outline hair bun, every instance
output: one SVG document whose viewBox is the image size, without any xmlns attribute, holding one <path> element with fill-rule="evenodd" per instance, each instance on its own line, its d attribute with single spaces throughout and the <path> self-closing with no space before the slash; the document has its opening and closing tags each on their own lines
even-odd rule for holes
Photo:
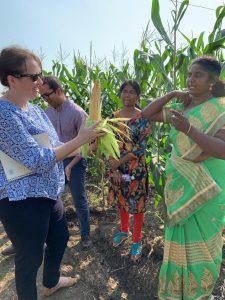
<svg viewBox="0 0 225 300">
<path fill-rule="evenodd" d="M 225 96 L 225 82 L 221 80 L 218 80 L 212 87 L 212 88 L 211 92 L 214 97 L 221 97 Z"/>
</svg>

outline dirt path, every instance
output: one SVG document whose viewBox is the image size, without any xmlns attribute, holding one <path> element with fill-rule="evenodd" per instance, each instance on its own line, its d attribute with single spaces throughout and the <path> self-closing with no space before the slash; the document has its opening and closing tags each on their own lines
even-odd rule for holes
<svg viewBox="0 0 225 300">
<path fill-rule="evenodd" d="M 77 278 L 77 284 L 69 289 L 62 290 L 47 299 L 63 300 L 115 300 L 119 299 L 126 300 L 152 300 L 157 299 L 157 280 L 159 268 L 162 260 L 163 240 L 163 227 L 157 212 L 147 213 L 145 218 L 143 255 L 140 263 L 136 264 L 130 262 L 129 255 L 131 239 L 129 239 L 118 249 L 111 248 L 111 240 L 113 232 L 118 229 L 117 211 L 113 210 L 101 211 L 95 208 L 91 209 L 91 232 L 93 245 L 89 251 L 82 251 L 79 241 L 79 233 L 78 228 L 74 223 L 75 215 L 73 207 L 68 199 L 65 200 L 65 205 L 70 231 L 70 239 L 63 259 L 62 270 L 63 274 Z M 14 265 L 13 256 L 7 257 L 0 255 L 0 300 L 16 300 L 14 277 Z M 222 265 L 220 279 L 215 290 L 216 298 L 218 300 L 224 299 L 222 287 L 225 276 L 225 265 Z M 2 251 L 9 243 L 2 227 L 0 224 L 0 251 Z M 41 296 L 41 269 L 38 275 L 37 283 L 38 287 L 39 300 L 43 300 L 47 298 Z"/>
<path fill-rule="evenodd" d="M 122 248 L 115 250 L 110 247 L 110 239 L 115 228 L 115 222 L 110 222 L 110 217 L 112 218 L 113 214 L 107 215 L 95 212 L 92 217 L 92 223 L 99 221 L 99 225 L 93 224 L 91 227 L 93 245 L 91 249 L 87 251 L 82 250 L 79 243 L 79 239 L 78 228 L 69 221 L 70 231 L 70 240 L 63 260 L 62 271 L 64 275 L 72 276 L 77 278 L 77 283 L 74 287 L 60 291 L 47 299 L 66 300 L 92 300 L 97 299 L 101 300 L 108 299 L 152 299 L 157 298 L 142 298 L 143 288 L 141 281 L 141 277 L 138 279 L 138 274 L 143 271 L 143 275 L 147 275 L 147 270 L 143 262 L 138 265 L 131 264 L 129 257 L 129 245 L 131 240 L 126 241 Z M 14 277 L 14 260 L 13 256 L 8 257 L 0 256 L 0 300 L 16 300 Z M 9 244 L 2 226 L 0 226 L 0 252 Z M 41 269 L 38 275 L 38 288 L 39 300 L 46 299 L 41 296 Z M 158 276 L 156 269 L 153 274 L 149 274 L 149 282 Z M 136 297 L 134 294 L 134 280 L 137 286 Z M 146 255 L 149 251 L 145 248 L 145 260 L 148 259 Z M 137 273 L 134 279 L 132 273 Z M 105 218 L 109 219 L 106 222 Z M 126 277 L 123 276 L 126 272 Z"/>
</svg>

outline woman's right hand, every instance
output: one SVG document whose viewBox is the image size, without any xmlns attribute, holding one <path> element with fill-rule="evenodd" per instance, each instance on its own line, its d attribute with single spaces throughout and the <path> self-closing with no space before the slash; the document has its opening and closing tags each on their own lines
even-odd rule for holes
<svg viewBox="0 0 225 300">
<path fill-rule="evenodd" d="M 122 175 L 118 170 L 113 172 L 110 174 L 111 179 L 113 183 L 114 184 L 118 186 L 120 185 L 122 177 Z"/>
<path fill-rule="evenodd" d="M 190 95 L 188 91 L 184 91 L 177 90 L 173 91 L 174 93 L 174 97 L 178 99 L 183 102 L 186 107 L 189 103 L 190 103 L 191 99 Z"/>
<path fill-rule="evenodd" d="M 104 135 L 106 133 L 100 129 L 97 129 L 98 126 L 101 121 L 99 121 L 95 123 L 91 126 L 89 127 L 85 127 L 85 120 L 81 125 L 79 132 L 77 137 L 81 139 L 83 144 L 89 143 L 96 139 L 97 138 Z"/>
<path fill-rule="evenodd" d="M 65 174 L 67 181 L 71 181 L 70 180 L 72 169 L 71 167 L 67 166 L 64 171 L 65 173 Z"/>
</svg>

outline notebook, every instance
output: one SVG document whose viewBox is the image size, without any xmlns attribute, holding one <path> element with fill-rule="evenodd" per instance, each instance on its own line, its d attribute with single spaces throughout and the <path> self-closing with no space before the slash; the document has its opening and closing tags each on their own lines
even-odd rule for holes
<svg viewBox="0 0 225 300">
<path fill-rule="evenodd" d="M 2 151 L 0 149 L 0 160 L 2 164 L 6 177 L 8 181 L 12 181 L 20 178 L 34 173 L 33 171 L 21 164 L 21 163 L 10 157 Z M 37 142 L 40 146 L 50 148 L 52 147 L 49 138 L 48 134 L 44 133 L 41 134 L 33 135 L 33 137 Z"/>
</svg>

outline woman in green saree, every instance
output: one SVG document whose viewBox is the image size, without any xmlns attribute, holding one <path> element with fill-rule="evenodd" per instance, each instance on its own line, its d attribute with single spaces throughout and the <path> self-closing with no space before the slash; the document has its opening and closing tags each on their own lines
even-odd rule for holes
<svg viewBox="0 0 225 300">
<path fill-rule="evenodd" d="M 170 133 L 170 137 L 173 147 L 171 155 L 168 159 L 166 169 L 165 201 L 167 208 L 167 221 L 165 227 L 165 238 L 164 257 L 159 276 L 159 299 L 173 300 L 171 299 L 189 300 L 212 299 L 212 292 L 219 275 L 222 258 L 222 229 L 225 223 L 225 161 L 220 159 L 225 159 L 225 83 L 219 79 L 221 65 L 217 60 L 211 57 L 202 57 L 197 59 L 191 64 L 187 81 L 188 92 L 173 91 L 154 101 L 143 110 L 142 116 L 152 121 L 158 121 L 171 122 L 173 126 Z M 173 98 L 181 99 L 181 103 L 176 103 L 169 106 L 164 106 Z"/>
</svg>

